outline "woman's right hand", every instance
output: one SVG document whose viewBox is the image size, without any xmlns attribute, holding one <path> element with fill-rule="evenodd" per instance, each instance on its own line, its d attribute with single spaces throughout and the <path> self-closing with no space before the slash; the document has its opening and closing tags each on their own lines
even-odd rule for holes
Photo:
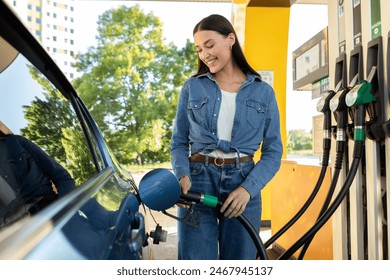
<svg viewBox="0 0 390 280">
<path fill-rule="evenodd" d="M 181 186 L 182 192 L 183 194 L 187 194 L 191 187 L 191 178 L 190 180 L 189 176 L 184 176 L 180 178 L 179 182 Z"/>
<path fill-rule="evenodd" d="M 183 194 L 187 194 L 191 187 L 191 178 L 190 180 L 189 176 L 184 176 L 180 178 L 179 183 L 181 187 L 181 190 Z M 178 206 L 184 208 L 189 208 L 189 205 L 178 203 L 177 204 Z"/>
</svg>

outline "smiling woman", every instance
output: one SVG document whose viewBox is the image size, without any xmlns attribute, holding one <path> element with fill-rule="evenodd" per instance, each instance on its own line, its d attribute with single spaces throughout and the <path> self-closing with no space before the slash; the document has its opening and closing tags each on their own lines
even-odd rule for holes
<svg viewBox="0 0 390 280">
<path fill-rule="evenodd" d="M 179 224 L 178 259 L 208 259 L 213 260 L 256 259 L 256 249 L 244 228 L 235 219 L 243 214 L 253 223 L 255 231 L 260 232 L 261 202 L 260 192 L 276 173 L 281 163 L 282 149 L 278 108 L 274 91 L 248 63 L 239 44 L 236 32 L 228 19 L 218 14 L 212 14 L 200 20 L 193 29 L 194 42 L 198 57 L 198 71 L 184 83 L 179 98 L 171 144 L 172 169 L 180 182 L 183 194 L 187 194 L 189 190 L 214 196 L 224 202 L 219 211 L 211 211 L 201 205 L 196 205 L 191 211 L 202 212 L 202 219 L 197 229 L 185 224 Z M 253 160 L 254 153 L 261 147 L 262 156 L 260 161 L 255 164 Z M 179 209 L 178 217 L 186 217 L 188 209 L 184 207 Z M 202 241 L 207 239 L 208 243 L 204 246 Z M 226 118 L 230 111 L 231 116 Z"/>
</svg>

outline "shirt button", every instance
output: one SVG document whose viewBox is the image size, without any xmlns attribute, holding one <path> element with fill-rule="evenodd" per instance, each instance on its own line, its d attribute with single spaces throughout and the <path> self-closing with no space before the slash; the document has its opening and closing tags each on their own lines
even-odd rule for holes
<svg viewBox="0 0 390 280">
<path fill-rule="evenodd" d="M 196 108 L 199 106 L 197 105 L 193 106 Z"/>
<path fill-rule="evenodd" d="M 214 114 L 214 118 L 216 115 L 217 114 Z"/>
</svg>

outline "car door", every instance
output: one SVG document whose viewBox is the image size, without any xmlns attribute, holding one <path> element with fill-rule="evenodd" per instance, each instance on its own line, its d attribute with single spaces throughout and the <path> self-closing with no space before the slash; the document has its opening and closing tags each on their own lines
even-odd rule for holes
<svg viewBox="0 0 390 280">
<path fill-rule="evenodd" d="M 7 5 L 0 1 L 0 129 L 6 134 L 18 135 L 30 141 L 69 173 L 74 182 L 74 189 L 34 212 L 28 210 L 0 229 L 0 259 L 138 259 L 143 258 L 142 250 L 146 240 L 144 217 L 139 211 L 138 190 L 130 173 L 125 170 L 113 155 L 87 108 L 70 83 L 55 63 Z M 31 167 L 31 161 L 27 162 L 24 158 L 20 157 L 20 164 Z M 58 193 L 59 186 L 53 185 L 53 190 Z M 12 186 L 9 192 L 16 191 Z M 2 166 L 8 166 L 8 161 Z"/>
</svg>

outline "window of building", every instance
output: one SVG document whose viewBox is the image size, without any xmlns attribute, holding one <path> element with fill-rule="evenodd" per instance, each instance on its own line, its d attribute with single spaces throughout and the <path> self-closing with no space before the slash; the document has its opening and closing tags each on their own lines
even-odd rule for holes
<svg viewBox="0 0 390 280">
<path fill-rule="evenodd" d="M 41 24 L 41 19 L 40 18 L 36 18 L 36 20 L 35 20 L 37 24 Z"/>
<path fill-rule="evenodd" d="M 57 41 L 57 37 L 55 36 L 53 36 L 53 41 Z"/>
<path fill-rule="evenodd" d="M 32 17 L 30 16 L 28 16 L 27 19 L 28 22 L 32 22 Z"/>
<path fill-rule="evenodd" d="M 41 12 L 41 7 L 40 6 L 36 6 L 36 10 L 37 12 Z"/>
<path fill-rule="evenodd" d="M 27 6 L 29 10 L 32 10 L 32 5 L 31 4 L 27 4 L 29 5 Z"/>
</svg>

